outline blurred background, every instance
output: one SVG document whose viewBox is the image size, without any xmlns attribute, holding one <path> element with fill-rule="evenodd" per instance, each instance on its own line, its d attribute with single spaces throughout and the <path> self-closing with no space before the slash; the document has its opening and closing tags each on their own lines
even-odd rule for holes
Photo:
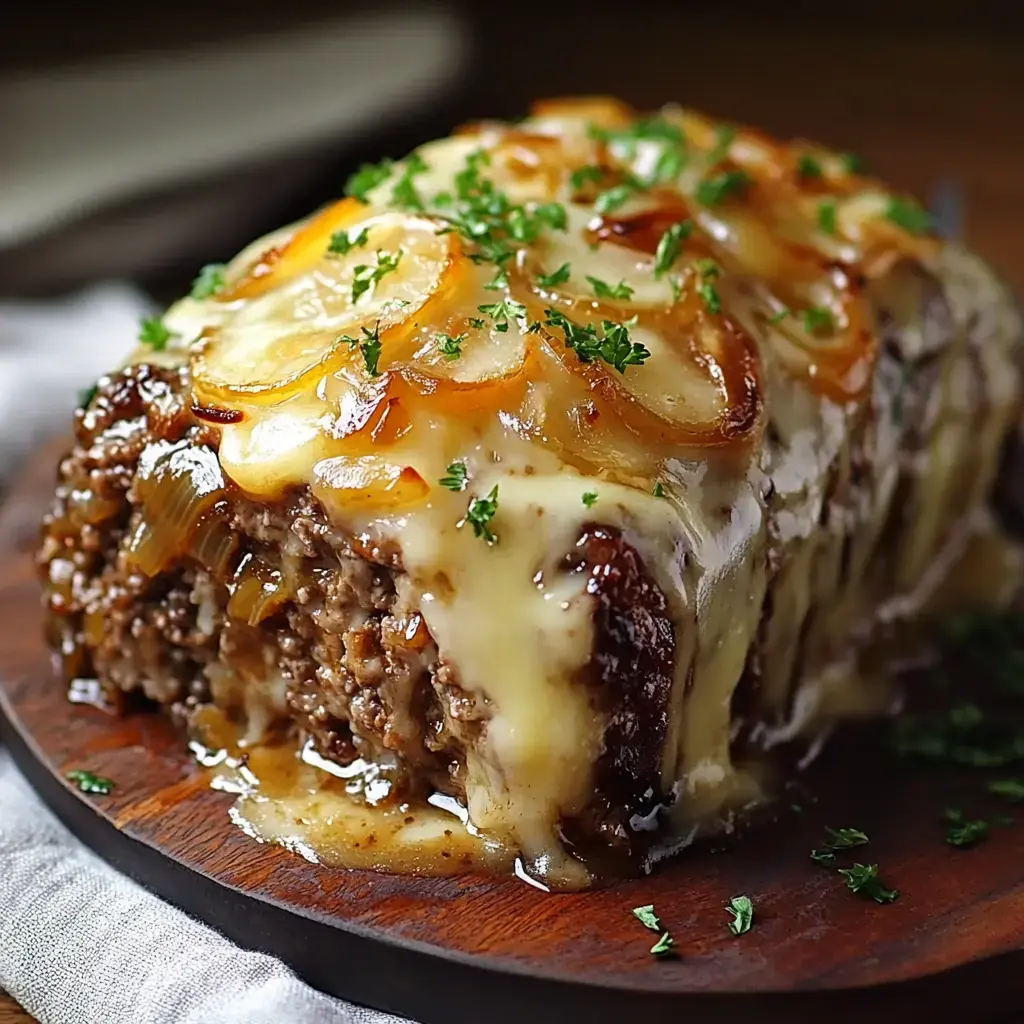
<svg viewBox="0 0 1024 1024">
<path fill-rule="evenodd" d="M 971 5 L 867 0 L 845 6 L 802 3 L 558 3 L 444 3 L 236 0 L 129 5 L 53 0 L 0 5 L 0 296 L 53 296 L 101 279 L 130 278 L 163 303 L 184 289 L 200 264 L 229 256 L 250 238 L 337 195 L 347 173 L 359 160 L 395 155 L 474 116 L 522 114 L 533 96 L 611 91 L 644 108 L 673 99 L 784 134 L 809 136 L 861 153 L 878 173 L 963 221 L 965 236 L 1024 291 L 1024 44 L 1019 3 L 979 0 Z"/>
</svg>

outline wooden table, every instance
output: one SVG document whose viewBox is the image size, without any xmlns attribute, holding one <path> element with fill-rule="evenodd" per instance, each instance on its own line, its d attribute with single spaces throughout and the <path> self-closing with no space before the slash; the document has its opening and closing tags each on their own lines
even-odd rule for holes
<svg viewBox="0 0 1024 1024">
<path fill-rule="evenodd" d="M 29 1016 L 12 998 L 0 990 L 0 1024 L 35 1024 L 35 1019 Z"/>
</svg>

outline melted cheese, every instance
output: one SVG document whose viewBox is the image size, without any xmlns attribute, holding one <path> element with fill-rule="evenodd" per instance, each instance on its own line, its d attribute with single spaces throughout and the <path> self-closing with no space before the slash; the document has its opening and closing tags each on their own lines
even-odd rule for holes
<svg viewBox="0 0 1024 1024">
<path fill-rule="evenodd" d="M 887 221 L 888 193 L 845 170 L 836 154 L 740 131 L 723 150 L 717 126 L 691 111 L 668 108 L 661 120 L 687 138 L 686 160 L 655 187 L 628 192 L 620 209 L 601 214 L 594 195 L 618 182 L 652 178 L 665 156 L 664 137 L 621 138 L 624 107 L 602 103 L 548 104 L 537 118 L 515 127 L 487 124 L 420 148 L 420 166 L 403 163 L 361 203 L 348 199 L 242 253 L 229 267 L 227 291 L 207 301 L 185 300 L 167 314 L 179 357 L 191 361 L 196 404 L 231 409 L 241 420 L 219 428 L 222 472 L 251 495 L 272 498 L 292 486 L 310 486 L 339 529 L 398 548 L 411 594 L 460 685 L 480 696 L 490 712 L 480 743 L 467 752 L 466 805 L 474 828 L 525 854 L 535 872 L 570 886 L 584 883 L 586 874 L 559 842 L 560 821 L 584 811 L 607 724 L 576 680 L 593 649 L 592 601 L 581 579 L 560 569 L 588 522 L 621 528 L 666 596 L 675 630 L 676 662 L 667 739 L 661 752 L 663 790 L 674 795 L 673 828 L 682 835 L 762 796 L 757 772 L 733 763 L 733 695 L 756 639 L 760 652 L 759 728 L 765 744 L 815 725 L 813 708 L 857 706 L 865 689 L 842 670 L 851 629 L 869 629 L 878 599 L 909 591 L 940 552 L 965 503 L 981 502 L 1020 386 L 1009 355 L 1021 328 L 1012 316 L 991 326 L 992 341 L 982 356 L 988 402 L 975 423 L 963 331 L 974 288 L 993 287 L 988 272 Z M 947 285 L 961 334 L 942 359 L 941 427 L 932 433 L 910 482 L 915 511 L 885 588 L 872 576 L 872 556 L 897 492 L 902 429 L 892 425 L 893 393 L 872 394 L 878 350 L 873 311 L 857 275 L 879 280 L 903 259 L 926 265 Z M 473 169 L 515 204 L 561 203 L 566 225 L 512 238 L 513 256 L 498 279 L 465 224 L 453 230 L 453 194 Z M 648 358 L 619 370 L 570 349 L 550 310 L 599 335 L 624 322 Z M 870 493 L 852 484 L 851 438 L 868 417 L 877 424 L 864 449 L 877 466 Z M 671 267 L 659 267 L 656 250 L 666 228 L 686 220 L 694 226 Z M 743 193 L 712 203 L 703 190 L 725 172 L 745 174 Z M 467 518 L 472 502 L 496 495 L 492 543 Z M 395 209 L 395 187 L 403 179 L 422 198 L 423 210 Z M 456 461 L 465 468 L 466 490 L 450 490 L 439 483 Z M 817 159 L 822 175 L 805 182 L 797 170 L 800 154 Z M 571 181 L 587 165 L 602 167 L 602 187 Z M 824 308 L 833 328 L 822 333 L 803 312 Z M 820 225 L 823 201 L 836 204 L 835 233 Z M 591 118 L 612 135 L 602 141 L 586 128 Z"/>
</svg>

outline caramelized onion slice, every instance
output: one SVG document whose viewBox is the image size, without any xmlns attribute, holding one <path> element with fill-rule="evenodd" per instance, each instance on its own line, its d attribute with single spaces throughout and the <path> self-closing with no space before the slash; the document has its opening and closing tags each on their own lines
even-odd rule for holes
<svg viewBox="0 0 1024 1024">
<path fill-rule="evenodd" d="M 151 446 L 143 451 L 134 485 L 141 507 L 141 517 L 128 542 L 126 559 L 132 567 L 151 577 L 156 576 L 189 551 L 193 539 L 203 517 L 226 494 L 226 484 L 216 451 L 183 440 L 173 444 L 163 441 Z"/>
<path fill-rule="evenodd" d="M 235 314 L 196 346 L 192 359 L 194 390 L 201 404 L 235 405 L 240 399 L 277 402 L 303 388 L 308 373 L 329 370 L 331 364 L 364 365 L 359 346 L 369 332 L 379 331 L 383 351 L 382 366 L 388 354 L 387 333 L 411 320 L 438 291 L 450 291 L 448 279 L 464 261 L 453 234 L 438 234 L 439 224 L 432 219 L 389 212 L 368 219 L 358 227 L 367 231 L 367 243 L 342 256 L 329 254 L 325 246 L 313 268 L 283 282 L 279 287 L 243 304 Z"/>
<path fill-rule="evenodd" d="M 383 509 L 394 509 L 416 503 L 425 498 L 428 492 L 428 485 L 413 468 L 389 461 L 378 455 L 350 456 L 345 455 L 322 460 L 313 467 L 313 493 L 322 502 L 329 512 L 377 511 Z"/>
<path fill-rule="evenodd" d="M 352 229 L 366 218 L 366 207 L 354 198 L 346 198 L 327 207 L 304 224 L 287 239 L 271 245 L 254 259 L 239 278 L 217 296 L 219 301 L 228 302 L 244 298 L 253 298 L 279 286 L 290 278 L 309 270 L 321 260 L 328 247 L 335 232 Z"/>
<path fill-rule="evenodd" d="M 758 358 L 753 340 L 740 326 L 724 316 L 709 314 L 696 292 L 692 269 L 684 282 L 681 301 L 668 311 L 639 313 L 630 333 L 631 340 L 645 345 L 652 354 L 643 364 L 630 366 L 622 374 L 600 360 L 584 362 L 567 346 L 559 328 L 546 329 L 545 335 L 562 364 L 587 381 L 591 390 L 607 402 L 622 425 L 647 444 L 718 446 L 740 441 L 756 427 L 761 406 Z M 596 322 L 601 318 L 585 316 L 578 305 L 568 315 L 579 323 Z"/>
</svg>

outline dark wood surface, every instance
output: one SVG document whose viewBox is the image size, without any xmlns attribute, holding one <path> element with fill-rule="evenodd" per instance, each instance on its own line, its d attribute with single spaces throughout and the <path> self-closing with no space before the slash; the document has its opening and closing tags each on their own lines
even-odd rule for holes
<svg viewBox="0 0 1024 1024">
<path fill-rule="evenodd" d="M 620 1020 L 624 1013 L 686 1016 L 708 1022 L 756 1012 L 760 1021 L 855 1020 L 870 1012 L 879 1020 L 901 1020 L 927 1006 L 933 1020 L 972 1019 L 1024 1004 L 1024 905 L 1024 823 L 998 830 L 989 842 L 968 852 L 947 847 L 939 814 L 947 803 L 966 803 L 984 813 L 983 785 L 953 776 L 896 770 L 865 733 L 837 741 L 806 780 L 805 812 L 743 837 L 726 851 L 693 850 L 651 876 L 584 893 L 551 896 L 510 878 L 415 879 L 316 867 L 279 848 L 258 846 L 228 822 L 229 796 L 208 789 L 206 774 L 186 755 L 182 740 L 160 715 L 142 712 L 119 720 L 94 708 L 68 705 L 40 638 L 39 594 L 27 548 L 50 483 L 52 459 L 49 452 L 14 491 L 0 518 L 0 706 L 5 717 L 4 739 L 36 787 L 72 829 L 115 865 L 246 945 L 279 954 L 319 988 L 435 1024 L 475 1021 L 484 1004 L 492 1021 L 558 1020 L 577 1013 L 593 1021 Z M 892 906 L 868 903 L 845 890 L 838 876 L 807 859 L 825 824 L 864 828 L 872 838 L 864 859 L 880 862 L 885 879 L 903 893 Z M 632 919 L 631 907 L 652 902 L 678 942 L 681 956 L 661 962 L 647 954 L 653 938 Z M 756 901 L 756 927 L 738 939 L 728 933 L 724 903 L 741 892 Z M 69 768 L 87 768 L 117 781 L 108 797 L 84 797 L 63 780 Z M 437 992 L 460 993 L 459 998 L 439 1000 Z"/>
<path fill-rule="evenodd" d="M 7 994 L 0 990 L 0 1024 L 35 1024 L 35 1019 L 29 1015 Z"/>
</svg>

